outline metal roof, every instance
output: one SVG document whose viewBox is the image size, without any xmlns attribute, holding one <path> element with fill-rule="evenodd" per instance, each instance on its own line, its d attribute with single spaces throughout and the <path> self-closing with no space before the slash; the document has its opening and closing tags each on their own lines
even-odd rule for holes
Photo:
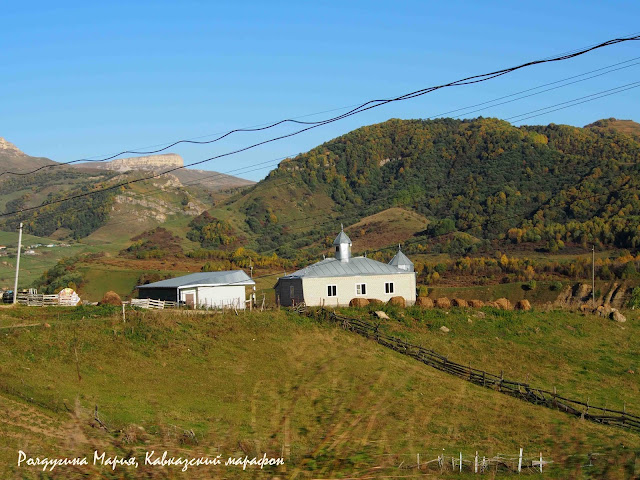
<svg viewBox="0 0 640 480">
<path fill-rule="evenodd" d="M 195 286 L 214 286 L 237 285 L 255 285 L 255 283 L 243 270 L 236 270 L 232 271 L 202 272 L 178 277 L 138 286 L 135 288 L 177 288 Z"/>
<path fill-rule="evenodd" d="M 353 244 L 352 243 L 350 239 L 346 234 L 344 231 L 341 231 L 336 238 L 333 243 L 333 245 L 339 245 L 343 243 Z"/>
<path fill-rule="evenodd" d="M 402 274 L 409 273 L 405 270 L 402 270 L 395 266 L 387 264 L 363 257 L 353 257 L 347 263 L 334 258 L 328 258 L 288 275 L 282 278 L 341 277 L 371 275 Z"/>
<path fill-rule="evenodd" d="M 411 261 L 403 252 L 399 250 L 397 253 L 389 263 L 389 265 L 399 266 L 401 265 L 405 265 L 413 267 L 413 263 Z"/>
</svg>

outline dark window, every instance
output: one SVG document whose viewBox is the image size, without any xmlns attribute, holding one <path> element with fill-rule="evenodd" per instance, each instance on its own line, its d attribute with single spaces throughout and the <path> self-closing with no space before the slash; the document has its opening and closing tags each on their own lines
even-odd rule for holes
<svg viewBox="0 0 640 480">
<path fill-rule="evenodd" d="M 330 297 L 334 297 L 337 296 L 337 286 L 335 285 L 328 285 L 328 291 L 327 295 Z"/>
<path fill-rule="evenodd" d="M 392 282 L 389 282 L 385 283 L 385 292 L 386 294 L 390 294 L 394 293 L 394 283 Z"/>
</svg>

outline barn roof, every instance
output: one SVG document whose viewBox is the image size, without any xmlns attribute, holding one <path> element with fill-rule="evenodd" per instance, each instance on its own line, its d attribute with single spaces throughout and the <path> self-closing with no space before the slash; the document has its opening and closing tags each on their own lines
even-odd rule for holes
<svg viewBox="0 0 640 480">
<path fill-rule="evenodd" d="M 236 270 L 232 271 L 226 271 L 206 272 L 196 273 L 178 277 L 138 286 L 136 288 L 142 289 L 147 288 L 177 288 L 199 286 L 215 286 L 238 285 L 255 285 L 255 283 L 243 270 Z"/>
<path fill-rule="evenodd" d="M 402 274 L 407 274 L 408 272 L 397 267 L 364 257 L 353 257 L 346 263 L 334 258 L 328 258 L 288 275 L 282 278 L 297 278 L 328 277 L 341 277 L 371 275 Z"/>
</svg>

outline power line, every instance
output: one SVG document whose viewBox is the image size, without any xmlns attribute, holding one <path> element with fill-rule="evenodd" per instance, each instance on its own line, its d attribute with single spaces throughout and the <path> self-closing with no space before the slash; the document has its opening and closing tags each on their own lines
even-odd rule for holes
<svg viewBox="0 0 640 480">
<path fill-rule="evenodd" d="M 316 121 L 301 121 L 294 118 L 285 119 L 263 126 L 233 129 L 211 140 L 204 141 L 188 140 L 181 140 L 171 143 L 160 149 L 144 151 L 123 151 L 105 158 L 91 161 L 107 161 L 124 154 L 145 155 L 158 153 L 182 143 L 203 145 L 217 142 L 235 133 L 244 132 L 254 132 L 267 130 L 286 123 L 291 123 L 301 125 L 310 125 L 310 127 L 298 131 L 294 133 L 256 144 L 247 149 L 277 140 L 298 134 L 316 127 L 328 124 L 386 104 L 415 98 L 437 90 L 454 86 L 468 85 L 483 82 L 530 66 L 561 61 L 576 57 L 598 49 L 624 42 L 640 40 L 640 35 L 612 39 L 581 49 L 564 54 L 549 57 L 524 63 L 519 65 L 487 73 L 470 76 L 448 83 L 421 89 L 396 97 L 384 99 L 372 99 L 361 104 L 343 114 L 328 119 Z M 0 177 L 4 174 L 29 175 L 49 166 L 43 166 L 30 172 L 25 173 L 15 172 L 1 172 Z M 75 160 L 65 163 L 55 165 L 64 165 L 81 161 Z M 241 149 L 232 153 L 237 153 L 247 150 Z M 204 162 L 195 162 L 189 166 Z M 214 157 L 206 161 L 221 157 Z M 185 166 L 176 168 L 185 168 Z"/>
<path fill-rule="evenodd" d="M 314 125 L 289 134 L 267 140 L 230 152 L 222 154 L 184 166 L 174 167 L 162 172 L 145 177 L 130 180 L 97 190 L 86 192 L 55 200 L 37 206 L 0 214 L 0 218 L 28 211 L 36 210 L 43 207 L 93 195 L 125 186 L 136 183 L 156 178 L 171 172 L 185 168 L 185 167 L 203 163 L 211 160 L 233 155 L 256 147 L 271 142 L 296 135 L 310 129 L 318 127 Z M 639 82 L 634 83 L 621 86 L 613 89 L 609 89 L 576 99 L 569 101 L 571 102 L 589 97 L 592 97 L 575 104 L 576 105 L 591 101 L 636 87 Z M 539 109 L 514 117 L 509 118 L 515 118 L 532 113 L 537 112 L 542 109 Z M 550 108 L 568 103 L 569 102 L 563 102 L 545 108 Z M 617 90 L 606 95 L 596 96 L 604 93 L 611 92 Z"/>
</svg>

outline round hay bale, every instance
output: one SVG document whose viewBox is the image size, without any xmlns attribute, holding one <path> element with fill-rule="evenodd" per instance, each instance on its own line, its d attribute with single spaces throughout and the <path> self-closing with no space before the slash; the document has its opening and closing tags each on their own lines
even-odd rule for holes
<svg viewBox="0 0 640 480">
<path fill-rule="evenodd" d="M 349 305 L 351 307 L 364 307 L 368 305 L 369 301 L 365 298 L 354 298 L 350 300 Z"/>
<path fill-rule="evenodd" d="M 100 302 L 101 305 L 107 305 L 120 306 L 122 305 L 122 301 L 120 297 L 116 292 L 112 291 L 107 291 L 104 295 L 101 301 Z"/>
<path fill-rule="evenodd" d="M 485 306 L 485 304 L 483 301 L 474 299 L 468 301 L 469 306 L 473 308 L 481 308 Z"/>
<path fill-rule="evenodd" d="M 380 305 L 384 303 L 382 300 L 377 299 L 373 298 L 374 299 L 367 299 L 370 305 Z"/>
<path fill-rule="evenodd" d="M 405 301 L 404 297 L 400 296 L 394 296 L 389 299 L 388 303 L 392 305 L 401 307 L 405 307 Z"/>
<path fill-rule="evenodd" d="M 416 305 L 421 307 L 428 308 L 433 308 L 434 306 L 434 302 L 431 298 L 425 297 L 418 297 L 416 300 Z"/>
<path fill-rule="evenodd" d="M 515 308 L 517 310 L 527 311 L 531 310 L 531 305 L 529 301 L 525 299 L 521 300 L 520 300 L 516 303 Z"/>
<path fill-rule="evenodd" d="M 460 307 L 464 308 L 468 307 L 468 303 L 466 300 L 459 298 L 455 298 L 451 300 L 451 302 L 452 306 L 456 307 Z"/>
<path fill-rule="evenodd" d="M 435 304 L 436 308 L 444 309 L 452 307 L 451 306 L 451 301 L 446 297 L 440 297 L 435 300 Z"/>
<path fill-rule="evenodd" d="M 513 307 L 509 300 L 505 298 L 500 298 L 495 301 L 495 303 L 499 309 L 504 310 L 513 310 Z"/>
<path fill-rule="evenodd" d="M 492 301 L 487 301 L 485 304 L 486 307 L 489 307 L 499 309 L 500 307 L 496 302 Z"/>
</svg>

